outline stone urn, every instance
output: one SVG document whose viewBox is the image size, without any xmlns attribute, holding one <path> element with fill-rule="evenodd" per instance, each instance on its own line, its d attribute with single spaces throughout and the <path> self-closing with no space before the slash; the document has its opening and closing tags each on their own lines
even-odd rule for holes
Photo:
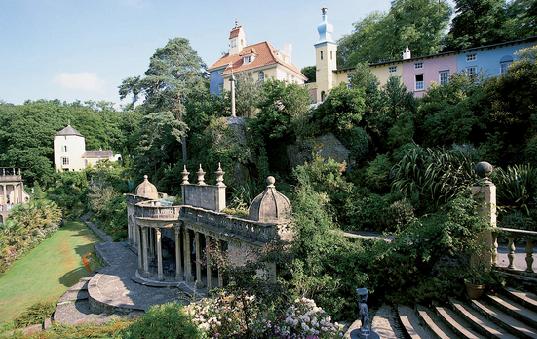
<svg viewBox="0 0 537 339">
<path fill-rule="evenodd" d="M 470 281 L 465 281 L 465 285 L 467 294 L 469 298 L 473 300 L 481 298 L 485 292 L 486 286 L 485 284 L 474 283 L 468 282 Z"/>
</svg>

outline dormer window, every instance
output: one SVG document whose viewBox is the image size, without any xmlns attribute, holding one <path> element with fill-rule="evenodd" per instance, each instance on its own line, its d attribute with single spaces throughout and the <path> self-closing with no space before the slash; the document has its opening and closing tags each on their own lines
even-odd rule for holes
<svg viewBox="0 0 537 339">
<path fill-rule="evenodd" d="M 244 56 L 243 60 L 244 64 L 248 64 L 252 62 L 254 59 L 254 55 L 246 55 L 248 56 Z"/>
</svg>

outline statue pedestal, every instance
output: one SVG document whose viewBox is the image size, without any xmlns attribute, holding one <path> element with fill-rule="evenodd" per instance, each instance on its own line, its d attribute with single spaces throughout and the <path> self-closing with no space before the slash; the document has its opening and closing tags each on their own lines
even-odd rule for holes
<svg viewBox="0 0 537 339">
<path fill-rule="evenodd" d="M 379 335 L 375 332 L 371 330 L 370 330 L 368 335 L 366 336 L 362 334 L 359 328 L 351 331 L 350 336 L 351 339 L 380 339 Z"/>
</svg>

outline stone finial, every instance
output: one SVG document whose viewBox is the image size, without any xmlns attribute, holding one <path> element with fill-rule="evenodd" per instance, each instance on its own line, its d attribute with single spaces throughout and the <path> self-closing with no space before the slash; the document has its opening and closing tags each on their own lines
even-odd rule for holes
<svg viewBox="0 0 537 339">
<path fill-rule="evenodd" d="M 267 188 L 273 188 L 275 187 L 274 183 L 275 185 L 275 178 L 272 176 L 268 176 L 266 180 L 267 186 Z"/>
<path fill-rule="evenodd" d="M 225 187 L 225 185 L 223 182 L 223 177 L 225 173 L 222 169 L 221 166 L 220 161 L 218 164 L 218 167 L 215 173 L 216 177 L 216 186 L 223 187 Z"/>
<path fill-rule="evenodd" d="M 146 175 L 143 176 L 144 181 L 148 181 L 148 176 Z"/>
<path fill-rule="evenodd" d="M 475 167 L 476 174 L 481 178 L 487 180 L 485 181 L 489 181 L 490 176 L 493 170 L 493 166 L 489 163 L 484 161 L 478 163 Z"/>
<path fill-rule="evenodd" d="M 198 185 L 206 185 L 204 175 L 205 177 L 206 172 L 203 171 L 201 164 L 200 163 L 199 169 L 196 174 L 197 174 L 198 180 Z"/>
<path fill-rule="evenodd" d="M 184 167 L 184 168 L 182 172 L 181 171 L 182 177 L 182 181 L 181 185 L 185 185 L 189 184 L 189 176 L 190 172 L 187 171 L 186 166 L 185 164 Z"/>
</svg>

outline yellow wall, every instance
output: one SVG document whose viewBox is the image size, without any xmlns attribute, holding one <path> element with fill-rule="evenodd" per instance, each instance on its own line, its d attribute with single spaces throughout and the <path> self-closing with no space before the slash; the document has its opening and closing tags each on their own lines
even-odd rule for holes
<svg viewBox="0 0 537 339">
<path fill-rule="evenodd" d="M 329 43 L 327 42 L 322 44 L 315 46 L 316 58 L 316 73 L 317 93 L 317 102 L 321 102 L 323 92 L 327 96 L 331 88 L 334 87 L 334 73 L 333 71 L 337 69 L 336 57 L 337 49 L 337 45 L 334 43 Z"/>
<path fill-rule="evenodd" d="M 403 73 L 403 67 L 402 63 L 389 63 L 391 64 L 386 64 L 378 66 L 370 66 L 369 68 L 372 73 L 376 76 L 379 82 L 379 86 L 384 86 L 387 82 L 390 76 L 397 76 L 402 77 Z M 393 66 L 397 67 L 396 72 L 392 73 L 389 72 L 389 67 Z"/>
<path fill-rule="evenodd" d="M 251 75 L 252 80 L 257 81 L 258 79 L 258 72 L 263 71 L 266 79 L 272 78 L 273 79 L 281 80 L 293 83 L 303 84 L 305 81 L 293 72 L 291 72 L 288 68 L 284 67 L 279 64 L 275 64 L 267 67 L 254 69 L 242 72 Z M 229 91 L 231 90 L 229 78 L 230 80 L 230 75 L 226 75 L 223 78 L 224 84 L 223 89 Z"/>
</svg>

